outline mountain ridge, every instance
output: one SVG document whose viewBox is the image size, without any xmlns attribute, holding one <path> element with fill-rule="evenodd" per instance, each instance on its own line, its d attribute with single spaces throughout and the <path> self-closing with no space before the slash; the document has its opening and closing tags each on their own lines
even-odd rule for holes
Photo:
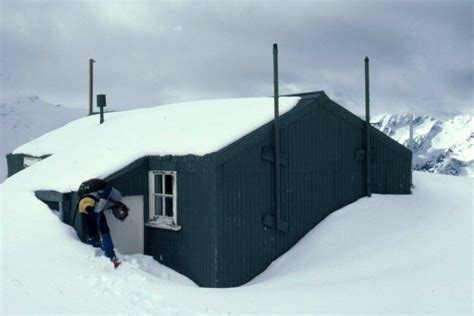
<svg viewBox="0 0 474 316">
<path fill-rule="evenodd" d="M 87 114 L 84 109 L 70 108 L 60 105 L 51 104 L 34 95 L 25 96 L 2 98 L 0 101 L 0 138 L 1 142 L 0 151 L 1 158 L 0 169 L 0 182 L 3 181 L 7 174 L 7 165 L 5 156 L 17 147 L 45 133 L 62 126 L 69 122 Z"/>
<path fill-rule="evenodd" d="M 447 120 L 443 121 L 428 115 L 413 115 L 413 168 L 416 170 L 443 174 L 474 177 L 474 119 L 472 115 L 468 114 L 464 114 L 455 116 Z M 372 125 L 404 146 L 409 146 L 409 127 L 411 114 L 398 114 L 396 115 L 384 114 L 372 118 Z"/>
</svg>

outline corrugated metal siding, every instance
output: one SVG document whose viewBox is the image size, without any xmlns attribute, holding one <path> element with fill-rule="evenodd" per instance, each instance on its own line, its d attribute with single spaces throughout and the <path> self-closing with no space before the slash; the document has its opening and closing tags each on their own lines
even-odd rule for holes
<svg viewBox="0 0 474 316">
<path fill-rule="evenodd" d="M 322 106 L 314 106 L 312 111 L 308 111 L 301 117 L 295 119 L 288 126 L 288 143 L 282 146 L 283 151 L 288 153 L 290 162 L 288 170 L 283 169 L 283 173 L 287 179 L 283 188 L 283 195 L 288 201 L 287 210 L 283 213 L 288 215 L 290 226 L 288 234 L 284 235 L 288 240 L 280 245 L 278 253 L 282 253 L 286 251 L 313 227 L 333 211 L 356 200 L 363 195 L 362 171 L 362 163 L 354 160 L 354 150 L 362 145 L 361 133 L 357 133 L 351 124 L 344 119 L 335 115 Z"/>
<path fill-rule="evenodd" d="M 151 156 L 149 170 L 173 170 L 177 172 L 177 189 L 178 195 L 177 208 L 178 224 L 183 228 L 179 231 L 173 231 L 151 227 L 146 227 L 145 234 L 145 252 L 164 264 L 189 277 L 200 286 L 215 287 L 217 283 L 216 274 L 217 267 L 215 242 L 217 233 L 215 223 L 216 218 L 215 213 L 216 186 L 214 165 L 205 159 L 197 157 L 189 157 L 169 159 L 162 159 Z M 146 199 L 148 202 L 148 190 Z"/>
<path fill-rule="evenodd" d="M 411 159 L 412 152 L 389 138 L 380 132 L 372 128 L 372 132 L 371 143 L 374 144 L 375 150 L 375 156 L 373 161 L 371 170 L 372 178 L 372 189 L 373 193 L 388 194 L 407 194 L 411 193 Z"/>
<path fill-rule="evenodd" d="M 288 232 L 282 233 L 262 225 L 262 218 L 267 213 L 274 214 L 274 163 L 262 159 L 262 147 L 273 147 L 273 126 L 268 125 L 254 133 L 252 139 L 247 137 L 223 154 L 227 157 L 218 169 L 218 259 L 219 265 L 217 286 L 222 287 L 236 286 L 246 282 L 261 272 L 275 259 L 290 248 L 313 227 L 331 213 L 365 195 L 365 162 L 355 158 L 355 151 L 365 147 L 365 126 L 362 120 L 326 98 L 302 100 L 297 108 L 281 118 L 281 154 L 287 154 L 289 164 L 282 167 L 282 209 L 281 216 L 289 225 Z M 385 193 L 410 193 L 406 189 L 409 182 L 406 177 L 411 173 L 405 149 L 389 143 L 379 133 L 372 136 L 376 154 L 373 163 L 373 185 Z"/>
<path fill-rule="evenodd" d="M 273 212 L 273 165 L 261 159 L 261 142 L 249 147 L 219 167 L 218 190 L 218 231 L 217 236 L 218 248 L 218 281 L 217 286 L 222 287 L 234 286 L 246 282 L 254 276 L 265 269 L 268 264 L 275 257 L 275 230 L 262 226 L 262 220 L 265 213 Z M 264 137 L 263 144 L 269 145 L 271 141 L 271 133 L 269 129 Z"/>
<path fill-rule="evenodd" d="M 144 195 L 144 192 L 146 192 L 148 185 L 148 163 L 147 159 L 140 159 L 133 163 L 118 174 L 114 174 L 106 178 L 107 181 L 121 192 L 123 196 Z"/>
</svg>

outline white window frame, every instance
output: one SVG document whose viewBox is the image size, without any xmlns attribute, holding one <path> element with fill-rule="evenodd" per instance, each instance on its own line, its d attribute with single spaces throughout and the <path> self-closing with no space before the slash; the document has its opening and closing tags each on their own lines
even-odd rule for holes
<svg viewBox="0 0 474 316">
<path fill-rule="evenodd" d="M 172 230 L 179 230 L 182 228 L 177 223 L 177 171 L 172 171 L 152 170 L 148 172 L 149 188 L 149 208 L 148 217 L 146 225 L 151 227 L 167 229 Z M 163 197 L 163 202 L 162 209 L 165 213 L 165 197 L 173 197 L 173 217 L 162 215 L 155 216 L 155 196 L 159 196 Z M 165 176 L 170 174 L 173 178 L 173 194 L 155 193 L 155 175 L 162 175 L 162 189 L 165 190 Z"/>
</svg>

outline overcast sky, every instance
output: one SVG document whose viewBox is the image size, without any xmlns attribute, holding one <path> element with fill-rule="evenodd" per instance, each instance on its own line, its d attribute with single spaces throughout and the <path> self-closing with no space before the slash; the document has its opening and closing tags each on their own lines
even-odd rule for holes
<svg viewBox="0 0 474 316">
<path fill-rule="evenodd" d="M 287 1 L 199 1 L 174 3 L 157 1 L 49 1 L 19 1 L 1 0 L 1 81 L 2 95 L 37 95 L 51 103 L 88 108 L 88 59 L 95 58 L 95 93 L 106 93 L 110 109 L 134 108 L 188 100 L 235 97 L 268 96 L 273 95 L 272 68 L 272 43 L 279 43 L 280 90 L 281 94 L 317 90 L 323 90 L 342 105 L 359 114 L 364 110 L 364 56 L 370 57 L 372 113 L 377 114 L 386 112 L 397 113 L 408 111 L 437 115 L 444 114 L 473 113 L 473 32 L 473 1 L 334 1 L 330 2 L 312 1 L 291 2 Z"/>
</svg>

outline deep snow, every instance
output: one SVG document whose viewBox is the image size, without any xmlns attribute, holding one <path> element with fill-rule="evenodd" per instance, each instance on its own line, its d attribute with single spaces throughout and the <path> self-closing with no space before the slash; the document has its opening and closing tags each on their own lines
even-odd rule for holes
<svg viewBox="0 0 474 316">
<path fill-rule="evenodd" d="M 34 139 L 45 133 L 62 126 L 65 124 L 86 114 L 86 110 L 65 107 L 60 105 L 54 105 L 44 101 L 37 96 L 23 96 L 6 98 L 0 94 L 0 183 L 4 180 L 7 175 L 7 165 L 5 156 L 19 146 Z"/>
<path fill-rule="evenodd" d="M 33 196 L 34 189 L 53 189 L 64 192 L 78 188 L 76 184 L 88 177 L 105 175 L 145 154 L 187 153 L 204 154 L 218 149 L 272 118 L 272 98 L 260 98 L 266 109 L 257 116 L 249 116 L 247 110 L 255 112 L 254 108 L 235 113 L 236 104 L 225 100 L 212 102 L 226 102 L 229 106 L 219 107 L 219 115 L 228 118 L 225 123 L 215 118 L 206 118 L 207 124 L 191 125 L 202 112 L 196 108 L 184 115 L 186 104 L 173 105 L 172 111 L 147 109 L 107 114 L 105 126 L 98 126 L 97 117 L 83 118 L 33 141 L 17 150 L 35 154 L 50 153 L 56 154 L 17 174 L 0 185 L 1 221 L 1 304 L 3 313 L 27 312 L 62 313 L 144 313 L 157 314 L 226 312 L 245 313 L 345 312 L 406 313 L 440 313 L 472 312 L 473 275 L 472 271 L 473 179 L 415 173 L 415 194 L 407 196 L 375 195 L 371 199 L 364 198 L 334 213 L 312 230 L 292 249 L 273 263 L 266 271 L 244 286 L 231 289 L 203 289 L 196 286 L 187 278 L 143 255 L 124 256 L 122 265 L 116 272 L 105 257 L 96 257 L 93 249 L 79 242 L 72 228 L 60 222 L 48 208 Z M 86 145 L 73 149 L 65 145 L 79 137 L 101 142 L 97 135 L 109 137 L 118 129 L 129 134 L 123 142 L 116 142 L 100 149 L 96 156 L 105 157 L 113 152 L 113 163 L 90 159 L 83 154 Z M 158 120 L 165 133 L 161 138 L 167 141 L 181 135 L 176 148 L 163 141 L 151 148 L 142 145 L 156 138 L 151 134 L 143 133 L 143 128 Z M 453 123 L 455 137 L 442 134 L 427 119 L 419 131 L 431 136 L 432 127 L 445 141 L 464 138 L 466 132 L 460 121 Z M 215 132 L 225 126 L 227 130 L 236 122 L 239 127 L 224 136 Z M 282 103 L 282 112 L 290 110 L 297 100 Z M 181 131 L 173 116 L 192 128 Z M 403 143 L 404 125 L 393 136 Z M 130 127 L 139 127 L 141 137 L 139 142 Z M 442 146 L 442 142 L 430 139 L 430 144 Z M 468 141 L 463 153 L 473 150 Z M 85 129 L 90 137 L 82 137 Z"/>
<path fill-rule="evenodd" d="M 118 270 L 114 270 L 110 262 L 104 257 L 96 257 L 92 248 L 79 242 L 72 228 L 60 222 L 52 212 L 30 192 L 5 183 L 0 185 L 2 241 L 1 282 L 2 313 L 51 313 L 55 312 L 68 313 L 148 313 L 157 314 L 198 313 L 280 313 L 313 312 L 414 313 L 472 313 L 473 276 L 472 271 L 473 179 L 415 172 L 414 177 L 415 188 L 413 195 L 374 195 L 370 198 L 364 198 L 335 212 L 314 228 L 293 248 L 277 260 L 263 273 L 246 285 L 230 289 L 206 289 L 195 286 L 191 281 L 143 255 L 127 256 Z"/>
</svg>

